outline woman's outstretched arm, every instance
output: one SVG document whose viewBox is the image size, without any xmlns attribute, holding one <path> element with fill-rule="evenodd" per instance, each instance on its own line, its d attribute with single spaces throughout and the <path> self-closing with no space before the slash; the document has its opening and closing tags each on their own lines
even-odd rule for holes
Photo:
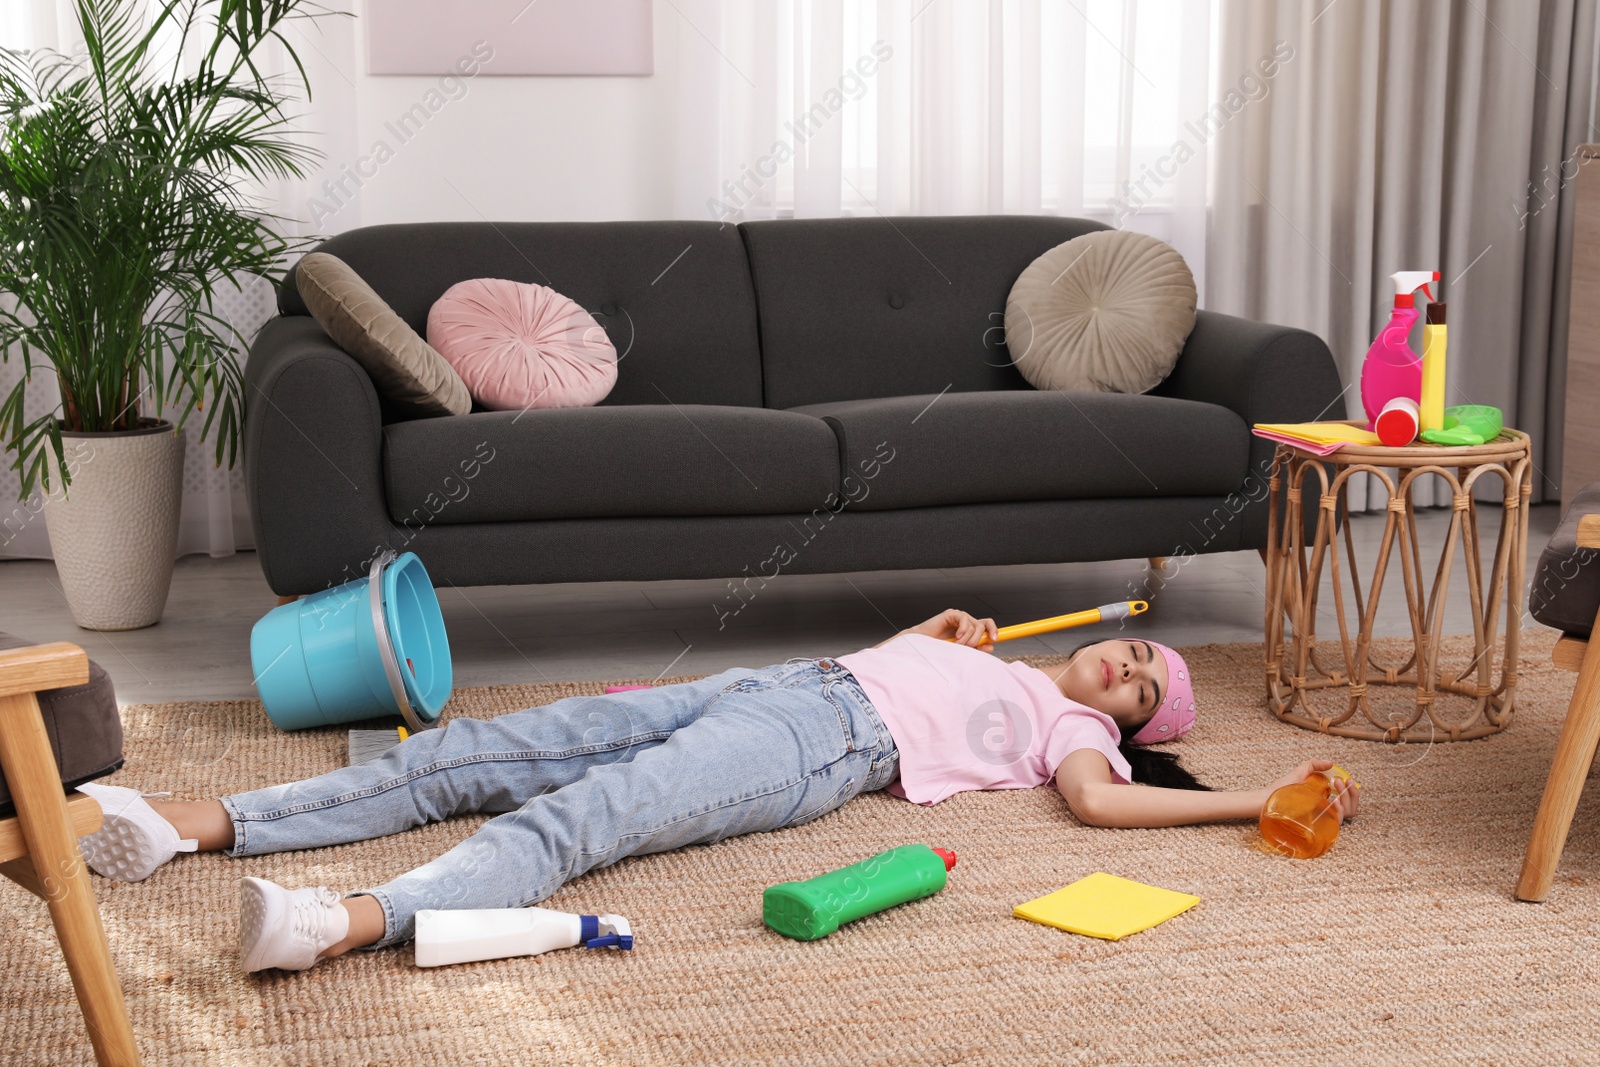
<svg viewBox="0 0 1600 1067">
<path fill-rule="evenodd" d="M 1159 827 L 1241 819 L 1257 819 L 1270 794 L 1280 786 L 1303 781 L 1310 774 L 1333 766 L 1330 760 L 1308 760 L 1264 789 L 1236 791 L 1198 791 L 1116 783 L 1105 755 L 1092 749 L 1080 749 L 1068 754 L 1056 772 L 1056 786 L 1078 819 L 1090 825 L 1109 827 Z M 1360 791 L 1344 789 L 1341 784 L 1333 802 L 1340 819 L 1354 814 Z"/>
<path fill-rule="evenodd" d="M 998 630 L 993 618 L 979 619 L 959 609 L 950 608 L 933 617 L 900 632 L 872 647 L 877 648 L 906 633 L 915 633 L 940 639 L 954 639 L 957 643 L 979 648 L 982 641 L 984 650 L 993 653 Z"/>
</svg>

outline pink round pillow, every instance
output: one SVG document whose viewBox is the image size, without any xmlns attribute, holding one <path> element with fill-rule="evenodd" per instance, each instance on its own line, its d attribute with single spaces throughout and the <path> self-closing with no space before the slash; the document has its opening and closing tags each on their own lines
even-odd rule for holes
<svg viewBox="0 0 1600 1067">
<path fill-rule="evenodd" d="M 603 329 L 581 305 L 545 286 L 500 279 L 474 279 L 454 284 L 430 307 L 426 339 L 462 377 L 472 397 L 489 410 L 517 410 L 594 405 L 607 396 L 617 381 L 617 352 Z"/>
</svg>

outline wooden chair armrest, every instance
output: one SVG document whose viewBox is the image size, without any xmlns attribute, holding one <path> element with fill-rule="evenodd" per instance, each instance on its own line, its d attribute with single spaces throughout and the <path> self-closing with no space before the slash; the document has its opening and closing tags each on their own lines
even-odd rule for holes
<svg viewBox="0 0 1600 1067">
<path fill-rule="evenodd" d="M 86 684 L 89 679 L 89 660 L 83 649 L 70 643 L 58 642 L 0 651 L 0 697 L 10 696 L 76 685 Z"/>
<path fill-rule="evenodd" d="M 1558 640 L 1553 650 L 1552 659 L 1557 668 L 1575 672 L 1581 669 L 1582 662 L 1587 650 L 1587 641 L 1564 634 Z"/>
<path fill-rule="evenodd" d="M 1600 548 L 1600 514 L 1591 514 L 1580 517 L 1577 533 L 1577 545 L 1581 548 Z"/>
<path fill-rule="evenodd" d="M 36 689 L 86 683 L 89 662 L 82 649 L 63 643 L 0 652 L 0 760 L 17 812 L 15 823 L 28 854 L 0 862 L 0 872 L 45 899 L 87 1027 L 97 1063 L 138 1065 L 141 1061 L 87 869 L 77 843 L 80 827 L 94 820 L 80 798 L 64 799 L 59 772 L 35 695 Z"/>
<path fill-rule="evenodd" d="M 103 812 L 98 802 L 89 796 L 77 792 L 65 797 L 68 818 L 75 838 L 90 834 L 100 829 L 103 823 Z M 19 821 L 14 817 L 0 819 L 0 863 L 13 860 L 28 853 Z"/>
</svg>

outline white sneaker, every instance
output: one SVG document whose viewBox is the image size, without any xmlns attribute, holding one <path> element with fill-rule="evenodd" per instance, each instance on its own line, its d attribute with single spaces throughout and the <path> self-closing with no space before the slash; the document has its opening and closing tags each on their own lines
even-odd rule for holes
<svg viewBox="0 0 1600 1067">
<path fill-rule="evenodd" d="M 348 934 L 349 914 L 340 904 L 340 895 L 324 887 L 288 890 L 265 879 L 245 877 L 240 884 L 240 960 L 247 973 L 267 969 L 306 970 L 318 962 L 319 954 L 344 939 Z"/>
<path fill-rule="evenodd" d="M 164 793 L 143 794 L 127 787 L 87 784 L 76 787 L 78 791 L 95 799 L 103 811 L 103 828 L 78 840 L 88 867 L 104 877 L 123 882 L 141 882 L 178 852 L 195 852 L 198 846 L 196 839 L 181 839 L 173 826 L 147 803 L 145 798 L 171 795 Z"/>
</svg>

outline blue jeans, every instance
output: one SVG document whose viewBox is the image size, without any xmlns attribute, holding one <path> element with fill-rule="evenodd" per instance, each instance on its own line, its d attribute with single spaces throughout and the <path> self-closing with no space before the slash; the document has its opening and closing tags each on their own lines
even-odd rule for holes
<svg viewBox="0 0 1600 1067">
<path fill-rule="evenodd" d="M 835 810 L 862 792 L 882 789 L 898 776 L 898 753 L 885 725 L 852 674 L 831 659 L 794 659 L 761 669 L 735 668 L 692 682 L 599 696 L 574 696 L 486 721 L 461 718 L 409 738 L 377 761 L 222 799 L 234 823 L 235 857 L 368 840 L 466 812 L 503 812 L 445 855 L 378 887 L 362 891 L 378 900 L 386 918 L 381 946 L 411 939 L 418 910 L 519 907 L 539 902 L 584 872 L 624 858 L 798 825 Z"/>
</svg>

